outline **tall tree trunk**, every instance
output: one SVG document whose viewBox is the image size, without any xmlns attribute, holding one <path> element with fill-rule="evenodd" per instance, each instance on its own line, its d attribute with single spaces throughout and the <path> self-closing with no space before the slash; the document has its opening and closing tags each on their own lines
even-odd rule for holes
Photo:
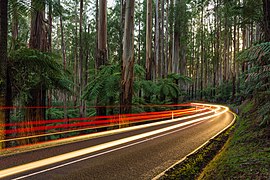
<svg viewBox="0 0 270 180">
<path fill-rule="evenodd" d="M 48 52 L 52 52 L 52 26 L 53 28 L 52 23 L 53 19 L 52 10 L 52 3 L 50 0 L 48 6 L 48 27 L 49 25 L 48 32 Z M 49 106 L 49 108 L 52 104 L 52 90 L 48 90 L 47 94 L 48 92 L 47 106 Z M 48 113 L 48 119 L 51 119 L 51 117 Z"/>
<path fill-rule="evenodd" d="M 137 61 L 138 65 L 141 65 L 141 16 L 139 16 L 138 29 L 138 60 Z M 139 3 L 139 10 L 141 8 Z M 138 12 L 141 13 L 143 12 Z"/>
<path fill-rule="evenodd" d="M 83 117 L 84 115 L 84 105 L 82 97 L 83 87 L 84 87 L 83 84 L 83 41 L 82 37 L 83 29 L 83 15 L 84 1 L 82 0 L 80 0 L 80 13 L 79 30 L 79 83 L 80 91 L 79 89 L 80 97 L 80 117 Z"/>
<path fill-rule="evenodd" d="M 48 26 L 49 24 L 48 33 L 48 52 L 52 52 L 52 26 L 53 28 L 52 24 L 53 18 L 52 12 L 53 14 L 52 10 L 53 11 L 52 7 L 52 3 L 50 0 L 48 6 Z"/>
<path fill-rule="evenodd" d="M 107 63 L 108 59 L 107 39 L 107 0 L 100 0 L 99 3 L 99 14 L 98 33 L 98 45 L 97 60 L 96 64 L 97 66 L 97 70 L 99 70 L 101 66 L 105 65 Z M 96 106 L 98 106 L 96 109 L 96 114 L 99 116 L 106 115 L 106 107 L 101 107 L 105 105 L 100 102 L 100 97 L 97 98 Z"/>
<path fill-rule="evenodd" d="M 169 28 L 170 38 L 169 49 L 168 66 L 168 74 L 172 73 L 173 72 L 172 68 L 174 52 L 174 13 L 175 13 L 173 9 L 174 9 L 174 0 L 170 0 L 170 5 L 169 22 L 170 20 L 169 24 L 170 24 Z"/>
<path fill-rule="evenodd" d="M 30 48 L 42 51 L 42 52 L 46 52 L 47 50 L 47 37 L 45 27 L 45 23 L 44 25 L 45 19 L 45 1 L 43 0 L 42 1 L 38 0 L 32 0 L 32 6 L 35 7 L 36 7 L 34 11 L 32 11 L 31 18 L 31 28 L 29 46 Z"/>
<path fill-rule="evenodd" d="M 31 28 L 29 46 L 30 48 L 45 52 L 47 51 L 47 36 L 45 26 L 45 1 L 36 0 L 32 0 L 32 6 L 36 8 L 35 9 L 31 14 Z M 37 121 L 45 119 L 45 108 L 40 108 L 41 107 L 45 107 L 46 103 L 46 90 L 43 84 L 43 82 L 39 82 L 41 83 L 29 91 L 32 97 L 28 101 L 26 105 L 26 106 L 39 107 L 39 108 L 29 108 L 25 110 L 25 120 L 28 121 Z M 32 142 L 36 142 L 39 140 L 37 139 L 33 139 Z M 22 143 L 27 143 L 27 141 L 26 141 Z"/>
<path fill-rule="evenodd" d="M 96 69 L 95 73 L 97 73 L 98 66 L 97 62 L 98 64 L 98 34 L 99 18 L 99 0 L 96 0 L 95 5 L 95 9 L 96 7 L 95 11 L 96 11 L 95 15 L 96 25 L 95 23 L 96 37 L 96 42 L 95 57 L 95 71 Z"/>
<path fill-rule="evenodd" d="M 146 64 L 145 62 L 146 70 L 146 80 L 152 80 L 152 46 L 152 0 L 147 0 L 147 8 L 146 25 Z M 148 103 L 150 103 L 150 96 L 145 96 L 145 101 Z"/>
<path fill-rule="evenodd" d="M 181 60 L 180 67 L 180 74 L 185 75 L 186 75 L 186 57 L 187 43 L 187 39 L 186 41 L 188 34 L 188 20 L 186 16 L 187 12 L 187 4 L 186 0 L 181 0 L 179 5 L 180 5 L 181 12 L 182 16 L 185 16 L 180 20 L 183 22 L 180 22 L 182 27 L 180 32 L 180 56 L 181 54 L 180 59 Z"/>
<path fill-rule="evenodd" d="M 248 47 L 247 46 L 246 43 L 247 45 L 246 40 L 247 42 L 246 35 L 246 26 L 244 25 L 242 29 L 242 50 L 243 50 Z M 242 65 L 242 73 L 246 71 L 246 62 L 243 62 Z"/>
<path fill-rule="evenodd" d="M 119 43 L 120 45 L 119 52 L 119 60 L 120 64 L 123 64 L 122 60 L 123 48 L 123 40 L 122 42 L 123 38 L 124 31 L 125 21 L 125 14 L 126 0 L 121 0 L 121 4 L 120 5 L 121 7 L 120 22 L 119 22 L 121 26 L 119 33 L 119 38 L 120 36 L 119 41 L 120 39 Z"/>
<path fill-rule="evenodd" d="M 64 70 L 66 70 L 66 48 L 64 36 L 64 31 L 62 19 L 62 11 L 60 11 L 59 14 L 60 23 L 61 39 L 61 44 L 62 58 L 63 62 Z M 66 93 L 63 94 L 64 108 L 64 117 L 66 120 L 67 116 L 67 107 L 66 109 L 67 103 L 67 98 Z M 60 0 L 58 0 L 59 7 L 60 5 L 61 7 L 61 4 Z M 59 8 L 61 9 L 63 8 Z"/>
<path fill-rule="evenodd" d="M 215 32 L 216 30 L 215 37 L 215 53 L 214 58 L 215 56 L 214 63 L 214 83 L 213 81 L 214 86 L 214 90 L 213 95 L 216 96 L 216 89 L 218 84 L 219 86 L 220 72 L 221 74 L 220 70 L 221 71 L 219 64 L 220 64 L 220 29 L 219 24 L 220 26 L 219 13 L 219 6 L 218 1 L 215 6 L 216 11 L 215 12 Z"/>
<path fill-rule="evenodd" d="M 169 0 L 166 0 L 166 5 L 167 3 L 166 10 L 166 26 L 165 30 L 166 28 L 165 41 L 165 47 L 166 45 L 165 52 L 164 64 L 165 71 L 164 73 L 166 77 L 168 74 L 168 69 L 169 53 L 169 47 L 170 49 L 169 44 Z"/>
<path fill-rule="evenodd" d="M 75 0 L 74 15 L 75 13 L 75 22 L 74 37 L 75 35 L 74 40 L 75 38 L 74 53 L 74 84 L 75 84 L 74 89 L 75 94 L 79 94 L 79 90 L 78 86 L 79 82 L 78 77 L 79 77 L 78 74 L 79 65 L 78 58 L 78 18 L 77 14 L 78 14 L 77 10 L 78 4 L 78 0 Z M 78 97 L 76 95 L 73 97 L 74 105 L 75 106 L 77 106 Z"/>
<path fill-rule="evenodd" d="M 151 65 L 152 58 L 151 56 L 152 54 L 152 0 L 147 0 L 147 10 L 146 27 L 146 80 L 150 80 L 152 79 L 151 74 L 152 63 Z"/>
<path fill-rule="evenodd" d="M 8 59 L 7 52 L 7 48 L 8 28 L 8 0 L 1 0 L 0 3 L 0 107 L 2 107 L 6 105 L 6 96 L 5 89 L 7 89 L 7 83 L 5 78 L 7 70 Z M 1 140 L 5 140 L 5 127 L 4 125 L 9 122 L 9 118 L 5 116 L 6 114 L 5 110 L 0 108 L 0 146 L 0 150 L 6 147 L 5 146 L 5 145 Z"/>
<path fill-rule="evenodd" d="M 264 30 L 265 42 L 270 42 L 270 0 L 262 0 L 263 2 L 263 21 L 264 21 L 263 25 L 264 29 L 263 27 Z"/>
<path fill-rule="evenodd" d="M 200 82 L 200 86 L 201 88 L 200 99 L 204 98 L 203 97 L 203 90 L 204 86 L 202 85 L 204 85 L 203 81 L 204 69 L 204 52 L 205 54 L 204 49 L 204 29 L 203 24 L 204 10 L 202 5 L 201 12 L 201 37 L 200 36 L 201 40 L 200 45 L 201 49 L 200 53 L 201 67 L 201 71 L 200 69 L 201 74 L 200 77 L 201 75 L 200 79 L 201 80 Z"/>
<path fill-rule="evenodd" d="M 85 24 L 85 35 L 84 39 L 86 40 L 85 45 L 85 57 L 86 55 L 84 65 L 85 66 L 84 77 L 84 86 L 85 88 L 88 84 L 88 78 L 89 74 L 87 73 L 89 73 L 88 68 L 89 70 L 89 61 L 90 51 L 90 47 L 88 37 L 90 34 L 90 25 L 89 23 L 87 27 Z M 84 116 L 87 116 L 87 103 L 88 102 L 84 101 L 84 113 L 83 111 Z"/>
<path fill-rule="evenodd" d="M 156 76 L 152 78 L 156 79 L 158 78 L 159 70 L 159 0 L 156 0 L 155 16 L 155 73 L 154 73 L 155 75 Z"/>
<path fill-rule="evenodd" d="M 12 2 L 11 1 L 13 13 L 12 14 L 12 37 L 11 46 L 13 50 L 15 50 L 19 47 L 16 47 L 17 45 L 18 36 L 19 32 L 18 25 L 19 27 L 18 20 L 18 13 L 17 4 L 16 6 L 17 1 L 16 0 Z"/>
<path fill-rule="evenodd" d="M 172 73 L 179 73 L 179 61 L 180 43 L 180 35 L 179 30 L 180 26 L 179 17 L 179 2 L 175 0 L 174 4 L 175 8 L 174 13 L 174 21 L 175 27 L 174 25 L 173 41 L 172 62 Z"/>
<path fill-rule="evenodd" d="M 234 23 L 233 38 L 233 50 L 234 48 L 233 57 L 233 70 L 232 74 L 233 72 L 232 79 L 233 84 L 232 91 L 232 99 L 234 102 L 236 91 L 236 54 L 237 46 L 236 48 L 237 44 L 237 20 L 235 16 L 234 19 Z"/>
<path fill-rule="evenodd" d="M 239 63 L 240 62 L 236 61 L 236 93 L 239 93 L 240 89 L 240 77 L 239 79 L 240 74 Z M 236 52 L 239 53 L 240 49 L 240 25 L 237 25 L 237 41 Z"/>
<path fill-rule="evenodd" d="M 132 99 L 133 94 L 134 68 L 134 0 L 128 0 L 126 1 L 125 20 L 125 24 L 123 42 L 123 53 L 122 57 L 123 61 L 122 68 L 121 92 L 120 101 L 120 112 L 121 114 L 126 113 L 130 113 L 131 111 Z"/>
<path fill-rule="evenodd" d="M 160 42 L 161 46 L 160 53 L 161 53 L 160 60 L 160 77 L 164 78 L 165 72 L 164 74 L 165 70 L 165 62 L 164 64 L 165 58 L 164 43 L 164 18 L 165 20 L 164 15 L 164 7 L 165 5 L 164 0 L 161 0 L 161 22 L 160 37 Z"/>
</svg>

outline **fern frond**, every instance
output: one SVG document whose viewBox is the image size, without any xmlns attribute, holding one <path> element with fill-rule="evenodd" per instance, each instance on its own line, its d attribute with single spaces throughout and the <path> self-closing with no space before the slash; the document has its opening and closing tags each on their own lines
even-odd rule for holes
<svg viewBox="0 0 270 180">
<path fill-rule="evenodd" d="M 270 60 L 269 57 L 270 55 L 270 42 L 266 42 L 264 43 L 258 44 L 254 46 L 250 47 L 250 48 L 243 51 L 238 54 L 237 59 L 241 61 L 250 61 L 254 62 L 259 65 L 264 65 L 269 64 Z M 267 57 L 269 58 L 265 58 L 266 57 Z"/>
<path fill-rule="evenodd" d="M 40 51 L 24 48 L 13 52 L 10 57 L 10 66 L 12 78 L 13 85 L 21 88 L 16 91 L 20 93 L 26 92 L 32 88 L 42 85 L 48 89 L 55 88 L 71 92 L 72 83 L 69 79 L 68 72 L 64 70 L 63 66 L 59 64 L 56 60 L 58 56 L 53 54 L 38 52 Z M 22 79 L 25 81 L 21 82 L 21 80 Z"/>
</svg>

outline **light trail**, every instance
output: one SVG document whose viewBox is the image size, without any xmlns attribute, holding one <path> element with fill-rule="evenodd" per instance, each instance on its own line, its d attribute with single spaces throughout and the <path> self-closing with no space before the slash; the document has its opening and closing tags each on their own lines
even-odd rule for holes
<svg viewBox="0 0 270 180">
<path fill-rule="evenodd" d="M 56 125 L 38 126 L 33 127 L 17 128 L 9 130 L 5 130 L 5 134 L 19 134 L 32 133 L 36 133 L 36 135 L 20 136 L 15 137 L 3 140 L 0 141 L 1 142 L 15 141 L 17 140 L 28 139 L 38 137 L 42 137 L 52 135 L 68 133 L 72 132 L 76 132 L 93 129 L 105 127 L 109 127 L 121 125 L 130 124 L 141 122 L 159 120 L 173 117 L 172 116 L 173 113 L 175 117 L 196 113 L 194 112 L 201 112 L 206 109 L 200 109 L 190 108 L 188 109 L 180 110 L 176 110 L 156 112 L 150 112 L 134 114 L 113 115 L 111 116 L 101 116 L 86 118 L 74 118 L 69 122 L 62 120 L 65 124 Z M 59 132 L 49 133 L 45 133 L 41 134 L 37 131 L 53 130 L 52 129 Z M 56 122 L 60 122 L 57 120 L 46 120 L 39 123 L 39 124 Z M 74 119 L 78 121 L 80 120 L 84 121 L 85 120 L 95 119 L 88 122 L 72 122 Z M 102 119 L 109 119 L 107 120 L 100 120 Z M 28 126 L 31 122 L 27 123 Z M 68 128 L 70 130 L 64 130 Z"/>
<path fill-rule="evenodd" d="M 13 106 L 7 107 L 9 106 L 0 106 L 1 111 L 2 110 L 9 109 L 54 109 L 77 109 L 82 107 L 80 106 Z M 191 105 L 191 103 L 187 103 L 183 104 L 168 104 L 158 105 L 154 104 L 144 105 L 137 105 L 140 107 L 183 107 L 187 106 L 186 107 Z M 128 106 L 124 105 L 120 106 L 121 105 L 118 105 L 114 106 L 83 106 L 86 108 L 104 108 L 102 107 L 111 108 L 116 108 L 123 107 L 123 106 L 127 107 Z M 129 105 L 128 107 L 137 107 L 134 105 Z"/>
<path fill-rule="evenodd" d="M 0 171 L 0 178 L 6 177 L 12 175 L 37 168 L 45 166 L 51 164 L 64 161 L 69 159 L 74 158 L 91 153 L 92 153 L 109 148 L 111 148 L 126 143 L 156 135 L 164 133 L 178 128 L 196 123 L 211 118 L 218 116 L 228 111 L 230 109 L 224 106 L 212 105 L 211 105 L 220 110 L 220 112 L 215 112 L 217 113 L 212 114 L 214 110 L 207 112 L 202 113 L 188 116 L 189 117 L 183 117 L 172 120 L 173 121 L 178 121 L 186 119 L 189 119 L 204 115 L 209 114 L 208 116 L 199 118 L 185 122 L 160 129 L 129 137 L 109 142 L 91 147 L 60 155 L 33 162 L 18 166 L 10 168 L 3 170 Z M 195 104 L 198 106 L 208 106 L 205 104 Z M 220 108 L 224 108 L 223 110 Z"/>
<path fill-rule="evenodd" d="M 87 130 L 91 130 L 96 128 L 98 127 L 92 127 L 88 128 L 82 128 L 73 130 L 63 131 L 51 133 L 42 134 L 27 136 L 20 137 L 16 137 L 11 139 L 1 140 L 0 142 L 5 142 L 21 140 L 26 139 L 41 137 L 53 135 L 66 134 L 64 133 L 78 132 Z M 204 112 L 205 109 L 196 109 L 191 111 L 196 112 Z M 113 125 L 99 126 L 99 128 L 106 127 L 116 126 L 115 125 L 114 123 Z M 175 119 L 174 121 L 170 120 L 165 121 L 163 122 L 166 123 L 175 122 Z M 122 125 L 129 124 L 130 124 L 129 122 L 127 123 L 122 123 Z M 208 111 L 209 112 L 205 112 L 207 113 L 205 114 L 212 113 Z M 206 113 L 202 113 L 199 115 L 203 115 Z M 159 123 L 155 123 L 157 125 L 161 124 Z M 139 121 L 142 122 L 146 122 L 144 121 Z M 152 124 L 154 125 L 154 123 L 151 123 Z M 155 119 L 150 119 L 153 120 Z M 145 120 L 148 121 L 150 120 Z M 8 148 L 11 149 L 13 148 Z M 147 127 L 146 125 L 145 127 Z M 125 129 L 127 129 L 126 127 Z"/>
<path fill-rule="evenodd" d="M 132 114 L 126 114 L 118 115 L 120 114 L 115 115 L 99 116 L 88 117 L 82 118 L 75 118 L 59 119 L 45 120 L 33 121 L 23 122 L 13 123 L 1 124 L 0 126 L 7 126 L 5 127 L 12 126 L 18 126 L 33 125 L 48 124 L 53 123 L 57 123 L 70 121 L 71 122 L 76 121 L 93 120 L 111 119 L 121 116 L 127 117 L 131 117 L 136 116 L 136 117 L 146 115 L 153 115 L 169 113 L 174 112 L 187 112 L 195 110 L 195 108 L 188 108 L 190 109 L 178 110 L 163 111 L 157 112 L 148 112 Z"/>
</svg>

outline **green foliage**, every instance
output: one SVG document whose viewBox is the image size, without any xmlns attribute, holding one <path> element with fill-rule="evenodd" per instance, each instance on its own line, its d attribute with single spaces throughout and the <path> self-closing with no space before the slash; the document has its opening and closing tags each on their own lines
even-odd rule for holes
<svg viewBox="0 0 270 180">
<path fill-rule="evenodd" d="M 108 40 L 109 54 L 109 58 L 112 63 L 119 62 L 122 55 L 121 52 L 122 51 L 121 46 L 122 37 L 121 37 L 122 27 L 120 22 L 121 10 L 120 1 L 117 1 L 115 7 L 111 8 L 108 9 L 108 17 L 110 17 L 107 22 L 109 28 L 107 29 L 108 33 Z"/>
<path fill-rule="evenodd" d="M 260 117 L 258 118 L 262 120 L 261 121 L 260 126 L 270 126 L 270 114 L 269 112 L 270 108 L 270 104 L 269 99 L 268 97 L 268 102 L 265 103 L 258 111 Z"/>
<path fill-rule="evenodd" d="M 256 0 L 246 0 L 243 5 L 244 6 L 240 7 L 240 12 L 242 16 L 243 20 L 243 23 L 249 23 L 253 21 L 255 21 L 260 22 L 262 17 L 262 8 L 261 10 L 262 3 L 260 0 L 259 2 Z"/>
<path fill-rule="evenodd" d="M 182 83 L 186 85 L 190 83 L 192 83 L 193 80 L 191 80 L 193 79 L 187 76 L 185 76 L 181 74 L 171 73 L 173 74 L 169 74 L 168 77 L 168 78 L 173 80 L 176 81 L 180 81 L 178 82 Z"/>
<path fill-rule="evenodd" d="M 254 106 L 254 103 L 252 101 L 248 101 L 242 105 L 241 108 L 241 113 L 244 114 L 249 113 L 247 112 L 251 111 Z"/>
<path fill-rule="evenodd" d="M 270 58 L 270 42 L 266 42 L 264 43 L 258 44 L 254 46 L 250 47 L 250 48 L 245 50 L 240 53 L 239 52 L 238 58 L 241 62 L 245 61 L 249 62 L 253 62 L 258 65 L 269 65 L 270 61 L 269 56 Z"/>
<path fill-rule="evenodd" d="M 150 96 L 156 93 L 157 92 L 157 88 L 156 83 L 150 80 L 138 80 L 140 81 L 135 81 L 134 84 L 134 91 L 137 92 L 140 90 L 142 90 L 145 96 Z"/>
<path fill-rule="evenodd" d="M 20 16 L 25 16 L 28 14 L 30 7 L 30 3 L 24 2 L 23 2 L 20 0 L 10 0 L 8 4 L 10 6 L 8 7 L 10 15 L 14 17 L 15 16 L 19 15 Z M 18 18 L 17 16 L 16 18 Z"/>
<path fill-rule="evenodd" d="M 63 90 L 68 92 L 72 92 L 71 88 L 72 82 L 68 78 L 68 73 L 64 71 L 63 67 L 55 60 L 59 58 L 55 54 L 43 53 L 39 51 L 25 48 L 13 52 L 10 57 L 10 68 L 11 78 L 13 89 L 13 93 L 18 96 L 28 97 L 31 89 L 41 86 L 45 87 L 47 89 L 56 89 Z"/>
<path fill-rule="evenodd" d="M 270 86 L 270 42 L 258 44 L 240 53 L 238 57 L 239 60 L 253 65 L 242 77 L 243 81 L 245 82 L 243 86 L 243 90 L 242 92 L 244 97 L 249 99 L 254 98 L 256 102 L 256 104 L 260 104 L 259 117 L 258 117 L 261 121 L 261 125 L 269 124 L 270 110 L 269 112 Z"/>
<path fill-rule="evenodd" d="M 177 84 L 174 83 L 172 79 L 166 78 L 164 79 L 160 79 L 157 83 L 158 91 L 157 91 L 160 96 L 163 97 L 168 97 L 175 98 L 179 96 L 180 94 L 180 90 Z"/>
<path fill-rule="evenodd" d="M 134 82 L 135 90 L 136 91 L 142 90 L 144 96 L 150 98 L 151 102 L 148 103 L 157 104 L 171 103 L 172 99 L 178 97 L 184 93 L 181 89 L 180 85 L 184 84 L 184 85 L 189 83 L 192 82 L 191 78 L 178 74 L 169 74 L 167 78 L 159 79 L 157 81 L 145 80 L 139 80 Z"/>
<path fill-rule="evenodd" d="M 83 94 L 83 98 L 90 101 L 94 101 L 98 96 L 100 98 L 100 102 L 105 105 L 110 98 L 114 99 L 119 96 L 120 82 L 120 77 L 121 77 L 119 65 L 106 65 L 108 66 L 103 66 L 99 72 L 98 70 L 98 72 L 94 79 L 92 79 L 86 87 Z"/>
<path fill-rule="evenodd" d="M 230 101 L 232 93 L 232 83 L 230 80 L 229 82 L 225 82 L 221 83 L 221 85 L 216 88 L 216 100 L 219 101 L 225 102 Z"/>
<path fill-rule="evenodd" d="M 134 90 L 134 95 L 133 104 L 147 104 L 147 103 L 154 104 L 159 104 L 170 103 L 172 99 L 177 97 L 183 93 L 176 82 L 185 84 L 193 81 L 189 78 L 178 74 L 171 74 L 167 77 L 169 78 L 159 79 L 156 81 L 144 80 L 145 75 L 145 71 L 143 67 L 137 64 L 134 67 L 134 71 L 135 77 L 133 86 Z M 101 104 L 108 105 L 114 105 L 118 103 L 120 92 L 120 77 L 121 79 L 120 66 L 117 64 L 114 65 L 107 65 L 102 67 L 100 71 L 98 71 L 96 76 L 92 79 L 90 81 L 86 87 L 83 94 L 83 98 L 87 100 L 93 105 L 98 96 Z M 140 93 L 144 97 L 149 97 L 150 101 L 146 103 L 145 99 L 139 96 Z M 142 109 L 137 108 L 138 113 Z"/>
</svg>

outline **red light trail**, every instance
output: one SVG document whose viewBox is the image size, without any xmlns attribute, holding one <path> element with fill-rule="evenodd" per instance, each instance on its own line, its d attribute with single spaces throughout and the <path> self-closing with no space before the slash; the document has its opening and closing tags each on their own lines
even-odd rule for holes
<svg viewBox="0 0 270 180">
<path fill-rule="evenodd" d="M 207 108 L 203 108 L 199 106 L 194 107 L 194 105 L 188 104 L 180 104 L 176 105 L 163 105 L 169 107 L 181 107 L 179 106 L 193 107 L 179 110 L 171 110 L 155 112 L 147 112 L 132 114 L 122 114 L 103 116 L 96 116 L 80 118 L 54 119 L 33 121 L 21 122 L 14 123 L 2 124 L 0 126 L 5 127 L 4 133 L 10 138 L 5 140 L 0 141 L 0 142 L 15 141 L 18 139 L 28 139 L 36 137 L 49 136 L 53 134 L 65 134 L 71 132 L 77 131 L 81 131 L 106 127 L 119 126 L 129 124 L 139 123 L 149 121 L 153 121 L 169 119 L 177 118 L 186 115 L 194 114 L 198 112 L 205 112 L 209 111 L 209 106 L 207 110 Z M 51 107 L 24 107 L 27 108 L 53 108 Z M 162 107 L 159 105 L 150 105 L 147 107 Z M 0 108 L 4 109 L 7 107 L 0 107 Z M 49 133 L 49 131 L 53 131 L 53 133 Z M 91 108 L 97 108 L 96 106 Z M 64 108 L 62 107 L 56 107 L 59 108 Z M 115 105 L 111 107 L 116 107 Z M 66 108 L 71 108 L 70 106 Z"/>
</svg>

